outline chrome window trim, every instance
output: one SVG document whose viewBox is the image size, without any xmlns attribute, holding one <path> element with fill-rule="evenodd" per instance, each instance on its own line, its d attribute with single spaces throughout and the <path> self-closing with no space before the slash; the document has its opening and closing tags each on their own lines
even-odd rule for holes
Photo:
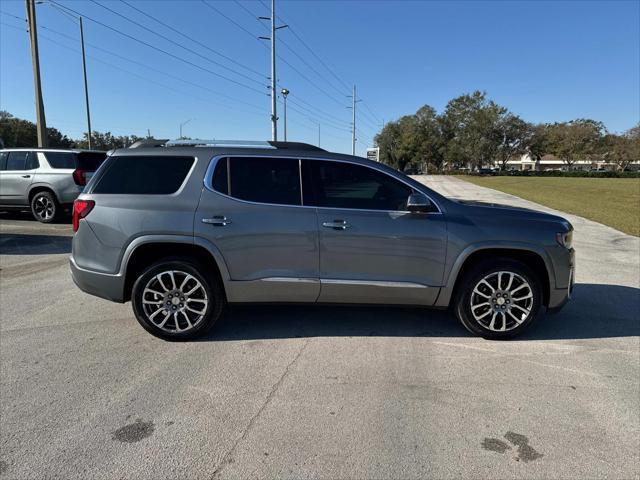
<svg viewBox="0 0 640 480">
<path fill-rule="evenodd" d="M 301 195 L 302 193 L 302 181 L 301 160 L 337 162 L 350 164 L 363 167 L 388 176 L 397 181 L 415 190 L 415 187 L 402 179 L 374 167 L 347 160 L 339 159 L 333 159 L 321 157 L 307 157 L 249 154 L 245 155 L 239 154 L 222 154 L 212 157 L 206 171 L 205 176 L 203 181 L 205 188 L 214 193 L 238 202 L 256 205 L 261 205 L 298 208 L 327 209 L 345 211 L 379 212 L 388 213 L 413 213 L 406 210 L 384 210 L 329 207 L 301 205 L 277 204 L 258 202 L 240 199 L 215 190 L 212 185 L 212 176 L 218 161 L 223 158 L 289 158 L 299 160 L 299 177 L 301 184 Z M 442 210 L 429 194 L 422 192 L 439 211 L 431 212 L 427 212 L 420 215 L 442 215 Z M 227 173 L 230 182 L 230 162 L 227 163 Z M 300 199 L 304 204 L 304 198 Z M 231 191 L 228 184 L 228 191 Z"/>
</svg>

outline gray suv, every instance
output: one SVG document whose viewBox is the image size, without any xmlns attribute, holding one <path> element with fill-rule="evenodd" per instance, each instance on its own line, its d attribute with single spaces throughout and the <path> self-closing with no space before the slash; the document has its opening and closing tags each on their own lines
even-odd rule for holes
<svg viewBox="0 0 640 480">
<path fill-rule="evenodd" d="M 569 298 L 574 282 L 574 256 L 571 223 L 560 217 L 524 209 L 448 199 L 398 171 L 362 158 L 327 152 L 307 144 L 266 142 L 262 145 L 225 145 L 197 140 L 190 145 L 174 141 L 157 147 L 116 150 L 101 167 L 74 204 L 74 238 L 70 264 L 74 281 L 83 291 L 118 302 L 131 301 L 136 318 L 148 332 L 165 339 L 191 339 L 211 329 L 227 303 L 300 303 L 416 305 L 451 309 L 469 332 L 488 338 L 502 339 L 518 335 L 537 317 L 542 308 L 559 310 Z"/>
<path fill-rule="evenodd" d="M 107 153 L 96 151 L 49 149 L 35 149 L 18 148 L 0 150 L 0 210 L 21 209 L 30 208 L 36 220 L 45 223 L 50 223 L 56 220 L 65 209 L 70 207 L 100 164 L 104 161 Z"/>
</svg>

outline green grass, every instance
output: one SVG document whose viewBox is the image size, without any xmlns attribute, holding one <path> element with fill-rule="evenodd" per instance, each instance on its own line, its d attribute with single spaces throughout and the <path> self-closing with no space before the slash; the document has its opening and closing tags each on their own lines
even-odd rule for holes
<svg viewBox="0 0 640 480">
<path fill-rule="evenodd" d="M 559 210 L 581 216 L 610 226 L 631 235 L 640 236 L 640 178 L 582 178 L 560 177 L 517 177 L 501 176 L 491 177 L 459 176 L 459 178 L 477 185 L 494 189 L 517 196 Z"/>
</svg>

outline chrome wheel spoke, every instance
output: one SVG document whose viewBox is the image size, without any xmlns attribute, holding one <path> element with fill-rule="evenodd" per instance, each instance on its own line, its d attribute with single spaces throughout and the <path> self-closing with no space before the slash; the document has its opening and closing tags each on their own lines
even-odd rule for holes
<svg viewBox="0 0 640 480">
<path fill-rule="evenodd" d="M 485 329 L 498 332 L 505 332 L 516 328 L 524 322 L 532 311 L 534 295 L 532 288 L 526 279 L 517 273 L 508 271 L 498 271 L 489 274 L 479 280 L 473 289 L 470 300 L 470 313 L 474 320 Z M 519 298 L 513 295 L 517 292 L 521 292 Z"/>
<path fill-rule="evenodd" d="M 208 296 L 204 286 L 196 277 L 186 272 L 178 270 L 167 270 L 159 273 L 150 279 L 143 290 L 141 303 L 145 315 L 152 324 L 166 332 L 175 333 L 182 333 L 195 327 L 203 320 L 208 308 Z M 159 317 L 163 319 L 158 322 Z"/>
</svg>

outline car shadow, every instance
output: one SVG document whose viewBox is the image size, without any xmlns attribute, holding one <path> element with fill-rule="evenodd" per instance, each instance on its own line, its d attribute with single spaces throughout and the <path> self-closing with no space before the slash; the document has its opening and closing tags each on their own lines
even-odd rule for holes
<svg viewBox="0 0 640 480">
<path fill-rule="evenodd" d="M 0 236 L 0 255 L 35 255 L 58 254 L 66 254 L 71 253 L 71 249 L 72 237 L 63 235 L 48 235 L 20 234 L 2 233 Z"/>
<path fill-rule="evenodd" d="M 427 308 L 300 305 L 294 306 L 237 306 L 233 305 L 211 332 L 199 341 L 225 341 L 319 337 L 339 337 L 362 336 L 387 337 L 468 337 L 472 336 L 448 311 L 425 309 Z M 577 284 L 572 299 L 560 313 L 541 316 L 518 340 L 524 341 L 532 340 L 581 339 L 638 336 L 640 332 L 640 289 L 631 287 L 595 284 Z"/>
<path fill-rule="evenodd" d="M 10 220 L 27 221 L 37 223 L 37 221 L 29 209 L 24 210 L 18 210 L 4 211 L 0 210 L 0 220 Z M 72 221 L 71 213 L 70 209 L 66 209 L 60 213 L 58 218 L 53 222 L 51 223 L 52 225 L 61 224 L 70 224 Z"/>
</svg>

